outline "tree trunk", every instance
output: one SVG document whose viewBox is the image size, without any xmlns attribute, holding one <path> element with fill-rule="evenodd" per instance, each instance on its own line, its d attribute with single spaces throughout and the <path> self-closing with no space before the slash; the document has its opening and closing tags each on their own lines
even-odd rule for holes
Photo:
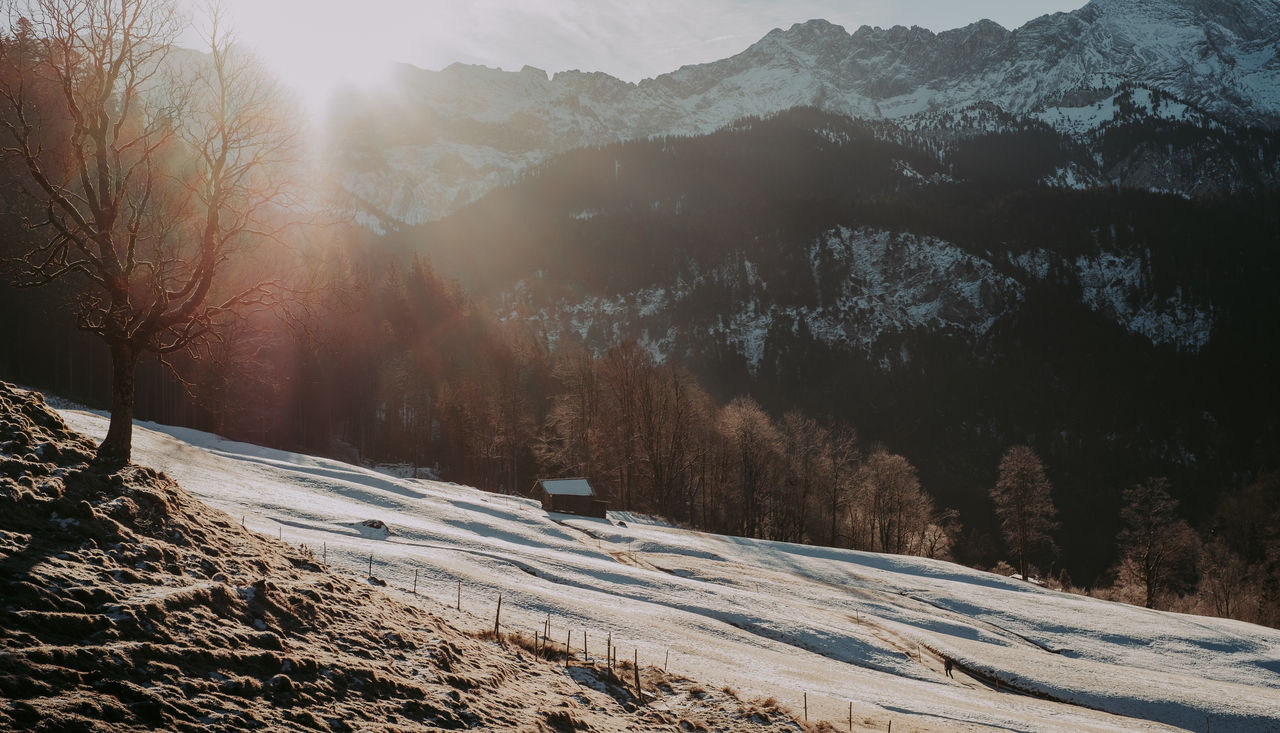
<svg viewBox="0 0 1280 733">
<path fill-rule="evenodd" d="M 110 423 L 107 435 L 98 448 L 97 456 L 100 461 L 115 463 L 127 463 L 131 458 L 132 426 L 135 402 L 135 372 L 140 354 L 130 344 L 112 344 L 110 348 L 112 361 L 112 393 L 110 413 Z"/>
<path fill-rule="evenodd" d="M 1024 582 L 1029 582 L 1028 565 L 1027 556 L 1028 550 L 1026 541 L 1020 541 L 1019 546 L 1019 571 Z"/>
</svg>

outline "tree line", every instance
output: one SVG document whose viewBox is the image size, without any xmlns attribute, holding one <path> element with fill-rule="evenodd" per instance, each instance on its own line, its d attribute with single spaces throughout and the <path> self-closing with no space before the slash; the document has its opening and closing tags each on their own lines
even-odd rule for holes
<svg viewBox="0 0 1280 733">
<path fill-rule="evenodd" d="M 687 367 L 657 358 L 637 342 L 626 341 L 598 353 L 578 342 L 550 346 L 520 321 L 504 323 L 481 315 L 460 288 L 445 281 L 421 258 L 389 263 L 385 250 L 373 249 L 363 268 L 350 259 L 343 265 L 363 298 L 353 306 L 335 289 L 297 353 L 299 377 L 308 381 L 305 414 L 292 421 L 289 410 L 270 410 L 281 422 L 294 422 L 294 439 L 307 444 L 304 425 L 312 437 L 337 436 L 340 444 L 299 446 L 332 451 L 375 462 L 408 461 L 428 466 L 440 476 L 505 493 L 527 493 L 540 475 L 587 477 L 613 509 L 657 514 L 692 527 L 744 536 L 945 558 L 958 527 L 955 513 L 938 509 L 908 460 L 879 445 L 863 445 L 850 425 L 823 424 L 794 410 L 776 418 L 748 396 L 718 404 Z"/>
<path fill-rule="evenodd" d="M 1001 561 L 995 571 L 1028 579 L 1038 577 L 1046 584 L 1059 589 L 1155 608 L 1238 619 L 1273 626 L 1280 624 L 1280 501 L 1280 475 L 1268 473 L 1226 498 L 1198 533 L 1182 515 L 1169 480 L 1153 476 L 1121 490 L 1120 530 L 1115 539 L 1117 560 L 1094 588 L 1075 587 L 1066 576 L 1044 577 L 1031 561 L 1050 558 L 1058 551 L 1052 537 L 1058 528 L 1051 484 L 1042 461 L 1031 446 L 1020 445 L 1007 449 L 999 465 L 999 477 L 990 494 L 1014 568 Z"/>
</svg>

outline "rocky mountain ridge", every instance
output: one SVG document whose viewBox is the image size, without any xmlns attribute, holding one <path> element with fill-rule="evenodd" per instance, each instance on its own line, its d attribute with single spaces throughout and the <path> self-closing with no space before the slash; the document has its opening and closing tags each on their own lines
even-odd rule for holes
<svg viewBox="0 0 1280 733">
<path fill-rule="evenodd" d="M 997 132 L 1037 122 L 1083 142 L 1096 157 L 1101 147 L 1089 138 L 1120 121 L 1173 122 L 1201 130 L 1276 129 L 1280 120 L 1280 4 L 1274 0 L 1095 0 L 1077 11 L 1043 16 L 1011 31 L 987 20 L 938 34 L 919 27 L 860 28 L 851 33 L 820 19 L 773 31 L 741 53 L 722 61 L 690 66 L 633 84 L 599 73 L 571 71 L 550 75 L 528 66 L 517 73 L 456 64 L 437 72 L 402 66 L 391 93 L 361 95 L 335 111 L 333 127 L 345 186 L 373 220 L 392 225 L 433 220 L 505 184 L 559 152 L 631 139 L 708 134 L 739 119 L 808 106 L 854 118 L 885 121 L 888 134 L 910 134 L 977 107 L 998 110 Z M 1169 175 L 1157 188 L 1195 194 L 1204 190 L 1184 175 Z M 1093 185 L 1109 183 L 1109 176 L 1080 177 L 1063 174 L 1047 183 Z M 1126 95 L 1140 104 L 1124 106 L 1117 99 Z"/>
</svg>

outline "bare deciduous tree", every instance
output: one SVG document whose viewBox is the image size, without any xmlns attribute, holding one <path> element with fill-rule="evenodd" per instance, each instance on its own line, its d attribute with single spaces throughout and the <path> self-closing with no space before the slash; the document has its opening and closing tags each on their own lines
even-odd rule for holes
<svg viewBox="0 0 1280 733">
<path fill-rule="evenodd" d="M 690 373 L 674 365 L 651 368 L 642 378 L 637 408 L 639 420 L 638 440 L 649 478 L 651 502 L 658 510 L 671 517 L 685 514 L 690 495 L 688 469 L 691 459 L 690 445 L 693 418 L 700 414 L 700 391 Z"/>
<path fill-rule="evenodd" d="M 780 531 L 777 538 L 793 542 L 804 542 L 808 527 L 808 512 L 820 485 L 825 485 L 827 477 L 822 472 L 832 464 L 827 456 L 831 450 L 831 436 L 829 431 L 810 418 L 796 411 L 785 414 L 780 427 L 783 455 L 786 462 L 783 489 L 787 498 L 779 505 L 780 515 L 776 520 Z"/>
<path fill-rule="evenodd" d="M 780 434 L 767 414 L 752 398 L 738 397 L 721 409 L 719 419 L 720 429 L 725 438 L 739 493 L 737 505 L 733 508 L 738 517 L 736 531 L 745 537 L 765 537 L 766 520 L 773 497 L 774 481 L 781 443 Z"/>
<path fill-rule="evenodd" d="M 1177 501 L 1170 496 L 1168 480 L 1161 478 L 1151 478 L 1124 491 L 1125 506 L 1120 510 L 1125 526 L 1118 537 L 1122 555 L 1120 567 L 1120 576 L 1142 587 L 1145 607 L 1153 609 L 1160 594 L 1170 589 L 1179 576 L 1193 577 L 1195 555 L 1198 551 L 1198 538 L 1188 524 L 1176 516 Z"/>
<path fill-rule="evenodd" d="M 559 357 L 552 373 L 559 383 L 560 391 L 553 399 L 547 416 L 544 435 L 538 446 L 539 457 L 544 464 L 562 472 L 595 480 L 598 485 L 602 484 L 597 473 L 597 457 L 603 397 L 599 361 L 585 348 L 568 348 Z"/>
<path fill-rule="evenodd" d="M 1200 579 L 1200 590 L 1212 604 L 1213 613 L 1221 617 L 1234 619 L 1240 611 L 1239 602 L 1240 597 L 1246 594 L 1251 584 L 1249 569 L 1241 558 L 1219 537 L 1204 547 L 1203 558 L 1203 566 Z"/>
<path fill-rule="evenodd" d="M 195 350 L 217 337 L 219 328 L 250 309 L 267 306 L 278 293 L 275 284 L 252 279 L 233 286 L 225 282 L 228 263 L 245 247 L 278 234 L 273 218 L 286 198 L 290 178 L 277 173 L 293 157 L 294 125 L 279 107 L 281 92 L 247 59 L 234 52 L 215 12 L 209 31 L 209 57 L 176 64 L 173 42 L 182 22 L 173 0 L 29 0 L 9 5 L 10 29 L 0 45 L 0 121 L 6 140 L 3 152 L 24 174 L 26 197 L 18 216 L 33 236 L 9 262 L 15 285 L 29 287 L 66 279 L 77 284 L 77 326 L 102 338 L 111 352 L 112 372 L 111 426 L 97 453 L 102 460 L 127 461 L 131 452 L 135 368 L 141 355 Z"/>
<path fill-rule="evenodd" d="M 869 538 L 868 549 L 900 554 L 921 554 L 935 509 L 932 500 L 920 485 L 914 466 L 903 456 L 878 449 L 869 456 L 859 475 L 856 496 L 856 513 L 861 517 L 864 527 L 863 536 Z"/>
<path fill-rule="evenodd" d="M 829 432 L 830 446 L 823 452 L 823 459 L 826 464 L 822 471 L 825 482 L 822 492 L 823 505 L 822 509 L 828 522 L 827 543 L 831 547 L 839 546 L 840 533 L 839 529 L 841 516 L 852 496 L 860 458 L 856 431 L 851 428 L 843 426 Z"/>
<path fill-rule="evenodd" d="M 635 489 L 638 463 L 639 399 L 642 379 L 649 364 L 649 358 L 635 342 L 627 341 L 613 348 L 605 355 L 603 367 L 603 378 L 612 399 L 612 412 L 608 424 L 611 435 L 609 441 L 618 453 L 610 458 L 617 476 L 617 493 L 615 497 L 623 509 L 631 509 L 637 500 Z"/>
<path fill-rule="evenodd" d="M 1051 495 L 1051 486 L 1045 474 L 1044 467 L 1038 455 L 1029 446 L 1020 445 L 1009 448 L 1001 460 L 998 479 L 991 495 L 1006 541 L 1018 557 L 1018 570 L 1024 580 L 1029 580 L 1029 555 L 1035 546 L 1050 541 L 1050 533 L 1057 525 L 1054 519 L 1056 512 Z"/>
</svg>

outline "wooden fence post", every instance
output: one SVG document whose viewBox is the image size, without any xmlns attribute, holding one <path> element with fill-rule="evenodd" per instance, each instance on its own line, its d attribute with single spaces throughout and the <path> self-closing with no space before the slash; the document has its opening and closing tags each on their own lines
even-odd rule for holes
<svg viewBox="0 0 1280 733">
<path fill-rule="evenodd" d="M 502 602 L 502 596 L 500 593 L 498 597 L 497 610 L 495 615 L 494 634 L 496 640 L 501 641 L 500 630 L 500 617 Z"/>
<path fill-rule="evenodd" d="M 461 580 L 457 580 L 457 597 L 456 610 L 459 611 L 461 610 Z"/>
<path fill-rule="evenodd" d="M 634 681 L 638 700 L 640 704 L 644 703 L 641 687 L 638 663 L 638 648 L 634 650 L 633 663 Z"/>
<path fill-rule="evenodd" d="M 418 577 L 419 571 L 415 567 L 414 573 L 413 590 L 413 594 L 416 595 L 416 591 L 418 582 Z"/>
</svg>

